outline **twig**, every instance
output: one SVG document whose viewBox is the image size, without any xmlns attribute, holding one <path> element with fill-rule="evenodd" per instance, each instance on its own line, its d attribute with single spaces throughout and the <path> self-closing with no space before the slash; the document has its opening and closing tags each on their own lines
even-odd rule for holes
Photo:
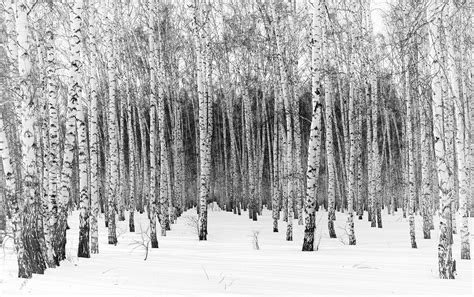
<svg viewBox="0 0 474 297">
<path fill-rule="evenodd" d="M 209 280 L 209 277 L 203 265 L 201 265 L 202 268 L 208 280 Z"/>
</svg>

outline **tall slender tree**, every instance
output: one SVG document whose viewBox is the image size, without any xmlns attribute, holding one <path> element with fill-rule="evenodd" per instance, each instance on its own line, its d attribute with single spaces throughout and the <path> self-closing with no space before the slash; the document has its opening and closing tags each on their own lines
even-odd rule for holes
<svg viewBox="0 0 474 297">
<path fill-rule="evenodd" d="M 94 67 L 97 63 L 96 42 L 97 41 L 94 26 L 96 18 L 95 1 L 90 4 L 91 11 L 89 13 L 89 41 L 91 49 L 90 54 L 89 84 L 90 86 L 90 121 L 89 125 L 90 159 L 90 198 L 91 204 L 90 221 L 91 253 L 95 254 L 99 252 L 98 233 L 99 197 L 99 165 L 100 161 L 99 142 L 99 135 L 98 118 L 99 114 L 98 107 L 98 83 L 97 74 Z"/>
<path fill-rule="evenodd" d="M 455 266 L 452 256 L 452 244 L 450 236 L 451 232 L 450 228 L 451 224 L 451 200 L 453 196 L 454 185 L 454 181 L 452 164 L 449 162 L 448 155 L 452 149 L 453 141 L 448 133 L 450 129 L 449 119 L 444 111 L 446 101 L 442 91 L 442 85 L 443 75 L 441 70 L 443 61 L 442 30 L 442 15 L 440 9 L 443 7 L 438 3 L 433 3 L 428 7 L 429 11 L 429 16 L 433 21 L 430 27 L 431 35 L 431 46 L 435 59 L 430 60 L 432 76 L 433 74 L 432 85 L 433 96 L 434 146 L 436 161 L 436 166 L 438 177 L 441 200 L 440 233 L 438 249 L 438 254 L 439 276 L 444 279 L 454 279 L 454 272 Z"/>
<path fill-rule="evenodd" d="M 333 128 L 332 130 L 333 121 L 332 89 L 330 73 L 326 73 L 325 80 L 325 129 L 326 133 L 325 137 L 325 141 L 327 160 L 328 188 L 328 226 L 329 234 L 331 238 L 336 238 L 336 233 L 334 228 L 335 214 L 335 193 L 336 195 L 335 186 L 335 160 L 333 144 Z"/>
<path fill-rule="evenodd" d="M 108 209 L 108 244 L 117 244 L 116 227 L 116 209 L 119 172 L 118 139 L 117 133 L 118 129 L 117 126 L 118 119 L 116 105 L 117 96 L 116 63 L 113 51 L 114 49 L 114 31 L 115 9 L 109 7 L 109 11 L 107 13 L 108 24 L 106 56 L 107 56 L 108 90 L 108 105 L 107 109 L 108 113 L 107 117 L 108 123 L 109 139 L 108 143 L 109 151 L 109 159 L 107 163 L 108 179 L 107 207 Z"/>
<path fill-rule="evenodd" d="M 156 78 L 158 74 L 157 63 L 157 46 L 155 40 L 155 20 L 156 6 L 155 1 L 151 0 L 148 7 L 149 11 L 148 19 L 149 33 L 148 39 L 149 47 L 150 75 L 150 96 L 149 100 L 150 114 L 150 122 L 149 129 L 150 145 L 149 150 L 150 154 L 149 183 L 149 208 L 150 230 L 150 235 L 152 246 L 152 248 L 158 248 L 158 242 L 156 236 L 156 211 L 157 207 L 156 204 L 157 200 L 156 181 L 156 104 L 157 100 L 156 95 Z"/>
<path fill-rule="evenodd" d="M 314 236 L 316 220 L 315 221 L 316 211 L 316 201 L 315 197 L 319 172 L 319 166 L 321 139 L 320 133 L 321 127 L 321 111 L 322 105 L 320 101 L 321 89 L 320 77 L 321 65 L 321 49 L 323 41 L 322 34 L 323 2 L 319 0 L 314 0 L 312 13 L 311 60 L 312 96 L 312 115 L 309 146 L 308 146 L 307 184 L 305 201 L 304 205 L 305 221 L 305 233 L 302 251 L 314 251 Z"/>
</svg>

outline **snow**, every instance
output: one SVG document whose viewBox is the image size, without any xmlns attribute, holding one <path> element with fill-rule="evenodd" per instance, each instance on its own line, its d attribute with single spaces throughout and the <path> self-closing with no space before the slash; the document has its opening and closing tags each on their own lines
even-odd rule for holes
<svg viewBox="0 0 474 297">
<path fill-rule="evenodd" d="M 351 294 L 361 295 L 418 294 L 451 296 L 461 294 L 472 296 L 472 261 L 460 259 L 459 234 L 455 235 L 453 251 L 457 264 L 458 274 L 456 280 L 439 280 L 437 269 L 437 252 L 438 230 L 432 231 L 432 240 L 422 239 L 421 217 L 416 217 L 418 249 L 411 249 L 410 244 L 408 221 L 398 213 L 393 216 L 384 214 L 384 229 L 371 228 L 365 214 L 364 221 L 355 220 L 357 246 L 348 246 L 344 229 L 346 214 L 337 213 L 336 230 L 339 238 L 330 240 L 327 230 L 327 212 L 317 213 L 318 228 L 316 239 L 320 238 L 319 250 L 314 252 L 302 252 L 303 226 L 299 226 L 295 219 L 293 243 L 285 241 L 286 223 L 279 221 L 280 233 L 272 233 L 271 211 L 266 210 L 257 222 L 250 221 L 246 212 L 240 216 L 222 211 L 216 211 L 209 211 L 208 241 L 199 242 L 190 218 L 197 215 L 194 209 L 185 212 L 164 238 L 158 235 L 159 249 L 150 249 L 146 262 L 144 248 L 136 245 L 136 241 L 142 242 L 141 230 L 146 231 L 148 223 L 146 215 L 136 214 L 136 233 L 127 232 L 128 221 L 117 222 L 118 246 L 107 245 L 107 231 L 101 218 L 99 229 L 99 254 L 91 255 L 91 259 L 77 258 L 78 224 L 78 212 L 74 212 L 69 218 L 71 228 L 68 232 L 67 258 L 57 269 L 47 269 L 44 275 L 34 275 L 31 280 L 18 279 L 15 255 L 10 240 L 0 255 L 0 296 L 23 294 L 68 296 L 75 295 L 126 295 L 130 296 L 165 295 L 205 296 L 214 295 L 252 295 L 289 296 L 334 294 L 347 295 Z M 258 231 L 259 250 L 254 249 L 253 240 L 254 231 Z"/>
</svg>

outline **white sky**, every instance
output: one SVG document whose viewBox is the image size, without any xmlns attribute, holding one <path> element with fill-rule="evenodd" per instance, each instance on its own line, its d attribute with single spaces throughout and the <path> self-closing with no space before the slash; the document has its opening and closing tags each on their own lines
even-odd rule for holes
<svg viewBox="0 0 474 297">
<path fill-rule="evenodd" d="M 386 32 L 385 26 L 383 21 L 383 17 L 389 7 L 389 2 L 390 4 L 391 0 L 371 0 L 371 13 L 373 24 L 374 33 L 377 34 L 382 33 L 382 34 Z"/>
</svg>

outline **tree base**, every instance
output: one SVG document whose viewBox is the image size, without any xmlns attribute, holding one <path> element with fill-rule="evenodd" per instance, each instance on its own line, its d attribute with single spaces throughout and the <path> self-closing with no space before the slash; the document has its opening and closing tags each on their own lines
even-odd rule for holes
<svg viewBox="0 0 474 297">
<path fill-rule="evenodd" d="M 330 238 L 337 238 L 336 233 L 334 227 L 334 222 L 331 220 L 329 220 L 328 223 L 328 227 Z"/>
<path fill-rule="evenodd" d="M 307 234 L 305 231 L 305 235 L 303 244 L 302 251 L 313 251 L 314 239 L 314 234 Z"/>
<path fill-rule="evenodd" d="M 76 255 L 80 258 L 90 258 L 90 252 L 88 238 L 86 243 L 86 241 L 81 239 L 79 243 L 78 250 L 78 254 Z"/>
<path fill-rule="evenodd" d="M 427 230 L 423 232 L 424 235 L 424 239 L 431 239 L 430 232 L 431 231 Z"/>
</svg>

